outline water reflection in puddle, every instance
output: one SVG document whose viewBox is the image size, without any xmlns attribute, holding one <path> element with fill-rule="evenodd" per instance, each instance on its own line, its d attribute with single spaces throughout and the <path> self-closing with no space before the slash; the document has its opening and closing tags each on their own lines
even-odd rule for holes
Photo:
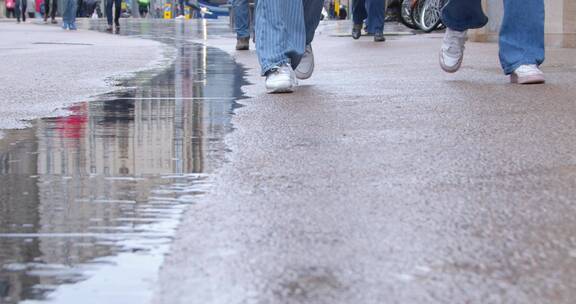
<svg viewBox="0 0 576 304">
<path fill-rule="evenodd" d="M 185 30 L 175 44 L 178 53 L 174 65 L 152 78 L 150 73 L 142 73 L 122 86 L 127 88 L 89 103 L 80 103 L 70 108 L 71 116 L 37 120 L 33 127 L 25 130 L 5 131 L 0 141 L 0 303 L 15 303 L 27 300 L 53 299 L 60 303 L 103 303 L 144 303 L 148 301 L 162 256 L 167 252 L 172 236 L 187 205 L 195 202 L 209 187 L 208 176 L 224 159 L 225 147 L 222 137 L 231 130 L 231 115 L 240 92 L 243 72 L 228 55 L 220 51 L 191 43 L 186 40 L 194 37 Z M 146 27 L 155 31 L 151 34 L 160 37 L 164 26 L 171 36 L 178 32 L 178 27 L 165 25 Z M 141 23 L 135 28 L 128 27 L 127 33 L 138 34 Z"/>
</svg>

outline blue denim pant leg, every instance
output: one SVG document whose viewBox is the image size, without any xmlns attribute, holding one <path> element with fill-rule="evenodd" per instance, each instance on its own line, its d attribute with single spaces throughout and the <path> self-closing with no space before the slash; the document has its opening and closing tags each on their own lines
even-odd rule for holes
<svg viewBox="0 0 576 304">
<path fill-rule="evenodd" d="M 366 0 L 365 4 L 368 15 L 367 31 L 371 33 L 382 33 L 383 31 L 385 19 L 385 0 Z"/>
<path fill-rule="evenodd" d="M 117 21 L 121 13 L 121 0 L 105 0 L 105 13 L 107 18 L 107 22 L 110 27 L 113 23 L 113 21 Z M 114 13 L 113 10 L 113 5 L 114 7 Z"/>
<path fill-rule="evenodd" d="M 63 21 L 66 24 L 74 24 L 75 22 L 77 5 L 76 0 L 64 0 L 64 4 Z"/>
<path fill-rule="evenodd" d="M 545 9 L 543 0 L 504 0 L 504 16 L 500 33 L 499 44 L 500 48 L 499 55 L 501 64 L 503 69 L 506 74 L 510 74 L 521 65 L 530 64 L 534 64 L 539 65 L 544 62 L 545 56 L 544 28 L 545 14 Z"/>
<path fill-rule="evenodd" d="M 234 12 L 235 30 L 238 38 L 245 38 L 250 37 L 250 33 L 249 6 L 248 0 L 232 0 L 232 4 Z"/>
<path fill-rule="evenodd" d="M 442 10 L 442 22 L 449 28 L 458 31 L 464 31 L 470 29 L 484 27 L 488 21 L 488 19 L 483 12 L 481 4 L 481 0 L 449 0 Z"/>
<path fill-rule="evenodd" d="M 315 31 L 320 21 L 323 0 L 266 0 L 262 1 L 258 1 L 256 11 L 256 47 L 263 76 L 269 70 L 276 66 L 286 63 L 290 63 L 294 68 L 298 65 L 305 50 L 306 45 L 311 43 L 314 37 Z"/>
<path fill-rule="evenodd" d="M 363 24 L 364 20 L 366 20 L 366 28 L 369 33 L 379 33 L 383 32 L 384 25 L 385 11 L 385 0 L 357 0 L 353 2 L 353 24 Z"/>
<path fill-rule="evenodd" d="M 355 0 L 354 2 L 353 0 L 352 11 L 352 15 L 353 23 L 359 25 L 359 24 L 363 24 L 365 19 L 368 17 L 367 10 L 366 12 L 365 0 Z"/>
</svg>

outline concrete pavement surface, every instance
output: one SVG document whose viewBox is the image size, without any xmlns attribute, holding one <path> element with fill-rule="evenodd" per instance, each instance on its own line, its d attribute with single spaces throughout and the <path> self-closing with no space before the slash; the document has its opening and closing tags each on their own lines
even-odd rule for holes
<svg viewBox="0 0 576 304">
<path fill-rule="evenodd" d="M 84 101 L 95 95 L 113 90 L 114 81 L 131 75 L 135 72 L 154 68 L 165 64 L 164 61 L 169 59 L 173 50 L 158 42 L 106 34 L 83 30 L 73 31 L 63 31 L 60 27 L 27 23 L 17 24 L 12 20 L 0 21 L 0 31 L 2 35 L 0 42 L 0 71 L 0 81 L 2 89 L 0 93 L 0 129 L 26 127 L 26 120 L 36 118 L 63 114 L 62 108 L 75 102 Z"/>
<path fill-rule="evenodd" d="M 207 43 L 229 50 L 249 70 L 247 76 L 253 85 L 244 87 L 250 98 L 240 101 L 246 106 L 237 110 L 234 120 L 235 131 L 228 136 L 229 160 L 215 176 L 213 191 L 189 209 L 160 276 L 155 303 L 521 303 L 574 303 L 576 299 L 576 73 L 576 49 L 549 49 L 545 70 L 547 85 L 512 86 L 499 70 L 496 45 L 469 43 L 462 71 L 451 76 L 440 71 L 437 60 L 441 39 L 439 34 L 389 38 L 385 44 L 376 44 L 368 37 L 358 41 L 333 35 L 321 28 L 315 41 L 316 73 L 293 94 L 265 95 L 254 52 L 234 53 L 232 39 L 211 40 Z"/>
</svg>

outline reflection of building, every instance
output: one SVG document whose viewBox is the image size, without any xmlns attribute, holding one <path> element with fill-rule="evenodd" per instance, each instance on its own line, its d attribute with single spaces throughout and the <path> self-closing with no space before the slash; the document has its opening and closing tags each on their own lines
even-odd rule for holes
<svg viewBox="0 0 576 304">
<path fill-rule="evenodd" d="M 576 1 L 572 0 L 544 0 L 546 7 L 546 43 L 551 46 L 566 47 L 576 48 Z M 482 0 L 486 13 L 490 17 L 490 22 L 485 28 L 475 31 L 471 37 L 474 41 L 497 41 L 497 35 L 500 27 L 503 10 L 503 4 L 502 0 Z"/>
<path fill-rule="evenodd" d="M 24 233 L 57 234 L 61 237 L 40 237 L 24 246 L 24 239 L 0 238 L 0 266 L 13 262 L 26 263 L 37 261 L 42 263 L 72 266 L 116 253 L 114 242 L 106 242 L 92 234 L 124 232 L 137 233 L 144 222 L 162 220 L 161 212 L 155 216 L 149 203 L 150 197 L 160 195 L 151 192 L 171 184 L 172 180 L 161 177 L 169 175 L 212 171 L 222 160 L 224 152 L 223 135 L 231 129 L 230 121 L 234 98 L 238 93 L 242 75 L 233 61 L 225 53 L 186 43 L 180 43 L 177 64 L 171 69 L 148 82 L 125 85 L 139 88 L 112 95 L 110 99 L 74 106 L 69 117 L 42 120 L 31 130 L 7 132 L 5 139 L 0 141 L 0 233 Z M 61 283 L 63 277 L 35 277 L 24 272 L 2 272 L 0 267 L 0 293 L 6 286 L 15 300 L 30 298 L 33 285 L 41 283 L 47 285 Z M 9 146 L 15 137 L 20 138 L 23 144 Z M 14 230 L 7 218 L 13 218 L 19 230 Z M 64 278 L 72 283 L 79 278 Z"/>
<path fill-rule="evenodd" d="M 38 228 L 39 218 L 38 209 L 39 203 L 37 194 L 38 190 L 34 176 L 36 171 L 37 156 L 35 152 L 37 148 L 33 129 L 26 129 L 6 133 L 6 137 L 0 140 L 0 233 L 10 232 L 15 233 L 23 233 L 33 231 Z M 12 239 L 0 238 L 0 303 L 4 303 L 2 298 L 9 297 L 15 300 L 20 299 L 23 291 L 39 283 L 37 279 L 27 278 L 21 273 L 8 273 L 2 271 L 2 265 L 23 263 L 31 260 L 39 254 L 38 243 L 20 239 Z"/>
</svg>

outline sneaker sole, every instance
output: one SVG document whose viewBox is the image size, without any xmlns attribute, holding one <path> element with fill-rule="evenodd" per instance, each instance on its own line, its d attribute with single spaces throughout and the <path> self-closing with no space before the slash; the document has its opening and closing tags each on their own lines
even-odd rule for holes
<svg viewBox="0 0 576 304">
<path fill-rule="evenodd" d="M 290 93 L 294 92 L 295 88 L 297 87 L 297 83 L 293 84 L 291 84 L 287 86 L 280 86 L 269 88 L 271 87 L 267 87 L 267 93 L 271 94 L 284 93 Z"/>
<path fill-rule="evenodd" d="M 513 73 L 510 77 L 510 79 L 511 83 L 516 84 L 541 84 L 545 83 L 545 79 L 543 75 L 535 75 L 523 77 L 519 77 L 517 74 Z"/>
<path fill-rule="evenodd" d="M 451 67 L 447 66 L 444 62 L 443 55 L 443 51 L 441 50 L 439 55 L 439 59 L 440 65 L 442 69 L 443 70 L 448 73 L 454 73 L 458 71 L 461 67 L 463 60 L 463 56 L 459 58 L 459 60 L 457 64 L 455 66 Z"/>
</svg>

